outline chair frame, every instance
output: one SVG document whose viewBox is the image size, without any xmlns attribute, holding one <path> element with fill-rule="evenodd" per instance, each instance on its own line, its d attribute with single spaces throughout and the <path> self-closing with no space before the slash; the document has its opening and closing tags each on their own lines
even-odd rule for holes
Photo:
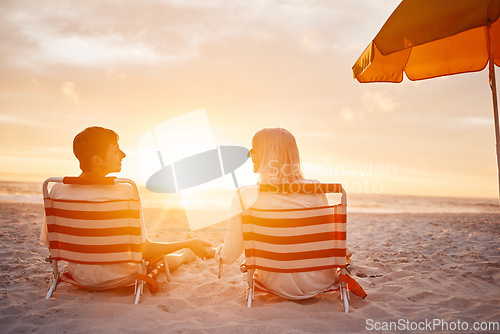
<svg viewBox="0 0 500 334">
<path fill-rule="evenodd" d="M 287 193 L 341 193 L 341 203 L 336 205 L 329 206 L 323 208 L 333 208 L 338 207 L 347 215 L 346 209 L 347 205 L 347 195 L 341 184 L 321 184 L 316 183 L 312 184 L 297 184 L 277 185 L 260 185 L 260 191 Z M 246 262 L 240 266 L 240 270 L 246 274 L 246 279 L 247 285 L 245 297 L 247 302 L 247 306 L 251 309 L 255 294 L 254 272 L 258 265 L 248 265 Z M 347 283 L 341 279 L 340 282 L 340 297 L 346 314 L 349 310 L 349 303 L 350 297 Z M 330 267 L 335 267 L 340 268 L 341 277 L 347 277 L 346 264 L 343 265 L 330 265 Z M 264 211 L 294 211 L 294 209 L 288 209 L 286 210 L 261 210 Z M 249 213 L 253 210 L 251 208 L 246 212 L 247 218 L 252 219 Z M 283 272 L 295 272 L 293 271 L 285 271 Z M 248 251 L 245 247 L 245 253 Z M 347 263 L 346 259 L 343 263 Z M 309 270 L 301 270 L 305 272 Z M 294 185 L 297 187 L 294 189 Z"/>
<path fill-rule="evenodd" d="M 50 183 L 76 184 L 81 185 L 105 185 L 128 184 L 132 186 L 133 192 L 133 196 L 132 200 L 140 200 L 138 189 L 135 183 L 130 179 L 110 177 L 94 179 L 95 178 L 65 177 L 52 177 L 45 180 L 42 187 L 44 201 L 45 205 L 46 215 L 50 215 L 48 207 L 48 203 L 52 204 L 48 187 Z M 137 253 L 134 259 L 134 253 L 131 253 L 129 258 L 124 258 L 119 260 L 118 263 L 132 262 L 137 263 L 137 278 L 134 284 L 134 295 L 135 297 L 134 304 L 138 304 L 143 293 L 144 289 L 146 269 L 145 269 L 148 264 L 147 260 L 142 259 L 142 251 L 141 254 L 141 259 L 137 260 Z M 51 255 L 45 260 L 51 263 L 52 271 L 47 294 L 45 299 L 50 299 L 56 289 L 58 284 L 61 280 L 62 273 L 59 270 L 57 261 L 76 262 L 58 255 L 52 256 L 56 254 L 49 244 L 49 248 Z M 164 256 L 162 268 L 168 268 L 168 265 Z M 104 261 L 102 264 L 106 264 Z M 98 290 L 102 289 L 94 289 Z"/>
</svg>

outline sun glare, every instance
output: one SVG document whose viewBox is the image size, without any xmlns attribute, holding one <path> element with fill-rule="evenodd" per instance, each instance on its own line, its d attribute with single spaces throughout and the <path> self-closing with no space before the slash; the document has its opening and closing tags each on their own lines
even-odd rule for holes
<svg viewBox="0 0 500 334">
<path fill-rule="evenodd" d="M 190 112 L 167 120 L 161 123 L 149 130 L 140 138 L 139 145 L 143 178 L 146 180 L 160 169 L 171 166 L 175 176 L 175 163 L 198 154 L 213 150 L 217 148 L 205 110 L 201 109 L 196 111 Z"/>
</svg>

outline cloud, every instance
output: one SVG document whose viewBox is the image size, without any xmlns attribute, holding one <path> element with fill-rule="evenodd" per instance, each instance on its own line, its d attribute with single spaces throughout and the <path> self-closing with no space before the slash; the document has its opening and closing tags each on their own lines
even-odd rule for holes
<svg viewBox="0 0 500 334">
<path fill-rule="evenodd" d="M 32 78 L 27 81 L 32 85 L 36 87 L 40 87 L 41 86 L 41 82 L 36 78 Z"/>
<path fill-rule="evenodd" d="M 395 112 L 400 106 L 400 104 L 390 97 L 387 93 L 378 91 L 367 91 L 363 92 L 359 102 L 360 102 L 360 106 L 356 107 L 346 106 L 341 109 L 341 114 L 344 119 L 348 121 L 356 121 L 364 119 L 368 114 L 386 114 Z"/>
<path fill-rule="evenodd" d="M 362 96 L 361 100 L 365 109 L 370 112 L 374 113 L 378 113 L 382 112 L 385 113 L 389 113 L 395 111 L 399 107 L 399 103 L 396 102 L 384 92 L 365 91 Z"/>
<path fill-rule="evenodd" d="M 460 117 L 458 120 L 460 124 L 466 126 L 487 127 L 491 127 L 494 122 L 493 117 L 491 118 L 481 117 L 469 116 L 467 117 Z"/>
<path fill-rule="evenodd" d="M 106 77 L 110 80 L 123 80 L 127 78 L 127 76 L 125 73 L 119 72 L 112 68 L 108 68 L 107 70 Z"/>
<path fill-rule="evenodd" d="M 124 44 L 120 36 L 105 35 L 103 36 L 77 36 L 79 35 L 65 36 L 59 35 L 54 32 L 41 30 L 39 31 L 32 31 L 27 34 L 38 42 L 41 57 L 47 62 L 52 63 L 61 63 L 85 65 L 94 65 L 120 63 L 139 63 L 156 62 L 161 58 L 159 54 L 149 46 L 137 41 L 132 40 Z"/>
<path fill-rule="evenodd" d="M 341 114 L 344 119 L 348 121 L 353 121 L 363 119 L 364 117 L 363 113 L 357 110 L 355 110 L 349 107 L 345 107 L 341 109 Z"/>
<path fill-rule="evenodd" d="M 76 84 L 73 84 L 75 83 L 68 81 L 64 81 L 60 86 L 60 90 L 64 96 L 75 104 L 79 104 L 79 97 L 76 91 Z"/>
<path fill-rule="evenodd" d="M 0 114 L 0 124 L 4 123 L 12 125 L 17 125 L 32 126 L 37 127 L 44 126 L 47 125 L 39 121 L 36 121 L 32 119 L 24 117 L 21 117 L 17 115 L 13 114 Z"/>
<path fill-rule="evenodd" d="M 333 2 L 323 0 L 315 1 L 201 1 L 197 0 L 185 1 L 174 0 L 160 1 L 122 2 L 109 0 L 77 2 L 46 1 L 43 6 L 38 6 L 38 2 L 8 3 L 0 14 L 0 38 L 4 41 L 8 40 L 10 45 L 6 45 L 5 50 L 19 49 L 23 53 L 11 52 L 31 59 L 35 58 L 50 63 L 59 63 L 85 65 L 148 64 L 187 62 L 198 58 L 204 46 L 224 43 L 227 39 L 250 38 L 257 36 L 278 40 L 283 44 L 320 52 L 339 47 L 339 43 L 352 43 L 354 30 L 348 31 L 341 27 L 351 24 L 350 19 L 357 11 L 363 16 L 381 11 L 379 1 L 371 1 L 363 6 L 346 1 Z M 29 42 L 31 53 L 25 54 Z M 371 20 L 360 20 L 364 26 Z M 370 29 L 354 29 L 373 33 Z"/>
<path fill-rule="evenodd" d="M 313 30 L 305 32 L 302 36 L 301 41 L 301 46 L 311 51 L 320 51 L 327 50 L 328 48 L 328 44 L 325 40 L 323 36 L 317 31 L 311 31 Z"/>
</svg>

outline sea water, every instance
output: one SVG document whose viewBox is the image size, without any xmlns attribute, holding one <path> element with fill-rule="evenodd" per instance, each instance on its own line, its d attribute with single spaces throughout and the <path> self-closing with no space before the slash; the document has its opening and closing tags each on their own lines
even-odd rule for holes
<svg viewBox="0 0 500 334">
<path fill-rule="evenodd" d="M 493 198 L 472 198 L 419 196 L 401 195 L 349 193 L 347 197 L 349 212 L 397 213 L 477 213 L 500 213 L 499 199 Z M 42 195 L 42 184 L 35 182 L 22 182 L 0 181 L 0 202 L 7 202 L 43 204 Z M 143 187 L 140 187 L 140 193 L 142 202 L 144 207 L 168 208 L 182 208 L 182 200 L 175 194 L 161 194 L 153 193 Z M 207 203 L 199 203 L 199 208 L 203 209 L 204 206 L 212 208 L 217 201 L 217 193 L 206 197 Z"/>
</svg>

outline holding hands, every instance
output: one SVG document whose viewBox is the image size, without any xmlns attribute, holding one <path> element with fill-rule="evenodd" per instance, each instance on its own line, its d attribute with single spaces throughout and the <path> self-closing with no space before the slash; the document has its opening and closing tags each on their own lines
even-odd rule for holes
<svg viewBox="0 0 500 334">
<path fill-rule="evenodd" d="M 201 258 L 213 258 L 215 254 L 215 250 L 209 242 L 203 240 L 197 239 L 190 239 L 186 241 L 186 248 L 188 248 L 197 256 Z"/>
</svg>

